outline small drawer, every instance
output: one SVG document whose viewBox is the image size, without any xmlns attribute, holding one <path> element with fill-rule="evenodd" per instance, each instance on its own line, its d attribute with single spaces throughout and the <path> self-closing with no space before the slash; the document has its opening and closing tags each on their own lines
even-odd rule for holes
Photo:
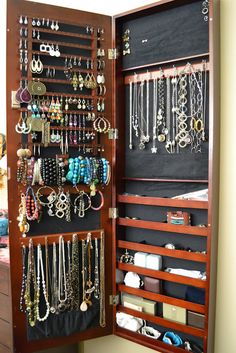
<svg viewBox="0 0 236 353">
<path fill-rule="evenodd" d="M 176 306 L 171 305 L 169 304 L 163 303 L 163 318 L 167 319 L 168 320 L 177 322 L 185 325 L 186 323 L 186 309 Z"/>
<path fill-rule="evenodd" d="M 188 325 L 199 328 L 204 329 L 204 324 L 205 316 L 201 314 L 195 312 L 189 311 L 188 312 L 187 317 L 187 321 Z"/>
<path fill-rule="evenodd" d="M 1 267 L 0 268 L 0 293 L 2 293 L 8 295 L 9 295 L 9 284 L 10 280 L 9 279 L 9 269 Z"/>
<path fill-rule="evenodd" d="M 10 322 L 12 321 L 11 314 L 11 301 L 10 297 L 1 293 L 0 294 L 0 319 L 2 319 L 6 321 Z"/>
<path fill-rule="evenodd" d="M 1 319 L 0 320 L 0 344 L 7 346 L 7 347 L 11 348 L 12 344 L 12 329 L 11 324 Z"/>
</svg>

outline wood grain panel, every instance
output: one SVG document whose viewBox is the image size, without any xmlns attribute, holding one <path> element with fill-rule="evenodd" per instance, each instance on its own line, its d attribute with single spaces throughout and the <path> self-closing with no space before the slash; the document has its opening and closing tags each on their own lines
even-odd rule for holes
<svg viewBox="0 0 236 353">
<path fill-rule="evenodd" d="M 2 319 L 6 321 L 10 322 L 12 321 L 11 314 L 11 301 L 9 296 L 0 293 L 0 319 Z"/>
<path fill-rule="evenodd" d="M 1 267 L 0 268 L 0 293 L 2 293 L 6 295 L 9 295 L 9 270 L 7 268 Z"/>
</svg>

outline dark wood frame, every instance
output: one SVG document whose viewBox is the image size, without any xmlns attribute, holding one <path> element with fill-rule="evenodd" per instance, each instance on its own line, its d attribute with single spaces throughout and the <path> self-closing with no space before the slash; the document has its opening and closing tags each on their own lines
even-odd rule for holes
<svg viewBox="0 0 236 353">
<path fill-rule="evenodd" d="M 186 352 L 182 349 L 168 346 L 160 341 L 156 342 L 144 336 L 117 327 L 115 323 L 115 315 L 118 310 L 135 315 L 133 310 L 114 305 L 109 305 L 108 295 L 116 294 L 120 291 L 142 296 L 149 299 L 176 305 L 204 314 L 206 317 L 204 330 L 172 323 L 159 317 L 152 317 L 143 313 L 140 317 L 177 330 L 203 337 L 204 341 L 204 352 L 213 353 L 215 293 L 218 205 L 219 125 L 219 50 L 218 46 L 219 20 L 219 0 L 210 0 L 209 27 L 210 51 L 199 56 L 209 56 L 210 88 L 209 94 L 210 98 L 209 105 L 210 109 L 209 172 L 208 180 L 184 180 L 125 178 L 122 173 L 124 166 L 124 159 L 118 156 L 124 156 L 124 143 L 120 143 L 124 138 L 124 89 L 123 72 L 128 71 L 121 68 L 120 61 L 106 61 L 106 77 L 111 77 L 106 82 L 108 93 L 106 100 L 106 114 L 111 117 L 113 127 L 119 128 L 119 139 L 103 143 L 108 147 L 104 156 L 110 161 L 112 168 L 112 182 L 105 193 L 109 195 L 101 215 L 101 223 L 106 235 L 106 254 L 112 254 L 112 265 L 110 256 L 106 256 L 106 311 L 107 325 L 105 329 L 97 328 L 66 337 L 27 342 L 25 327 L 21 324 L 26 320 L 18 308 L 21 279 L 21 245 L 28 242 L 22 239 L 17 226 L 18 203 L 15 197 L 16 183 L 16 150 L 20 144 L 20 136 L 15 132 L 14 127 L 18 119 L 18 111 L 11 108 L 11 91 L 18 89 L 18 64 L 17 60 L 18 36 L 17 18 L 22 14 L 32 17 L 50 17 L 70 23 L 88 24 L 105 27 L 106 39 L 103 44 L 105 50 L 121 46 L 120 29 L 117 23 L 123 18 L 135 18 L 149 14 L 153 12 L 190 2 L 186 0 L 164 0 L 118 15 L 113 18 L 106 16 L 64 8 L 28 2 L 21 0 L 8 0 L 7 39 L 7 107 L 8 162 L 9 172 L 8 192 L 9 208 L 10 238 L 11 274 L 14 348 L 17 353 L 28 353 L 47 348 L 76 342 L 109 334 L 113 331 L 116 335 L 165 353 L 174 352 Z M 158 229 L 169 231 L 175 230 L 172 225 L 136 220 L 119 219 L 112 222 L 108 218 L 108 208 L 128 203 L 160 206 L 183 207 L 198 209 L 208 209 L 208 227 L 204 228 L 183 226 L 177 230 L 181 233 L 207 237 L 207 254 L 191 254 L 195 261 L 206 263 L 208 280 L 204 282 L 166 273 L 159 271 L 154 274 L 151 270 L 135 267 L 131 265 L 117 264 L 116 253 L 118 248 L 122 249 L 141 250 L 137 244 L 116 239 L 116 230 L 117 224 L 152 229 Z M 207 295 L 205 306 L 170 297 L 120 285 L 116 285 L 115 280 L 117 267 L 124 270 L 135 269 L 138 273 L 150 275 L 179 283 L 191 283 L 200 287 L 205 286 Z M 209 190 L 209 202 L 185 201 L 148 197 L 135 197 L 122 195 L 124 182 L 128 179 L 134 181 L 199 183 L 208 184 Z M 153 253 L 178 258 L 190 259 L 190 254 L 180 250 L 171 250 L 147 245 L 145 249 Z M 38 237 L 38 241 L 43 241 L 44 235 Z M 153 66 L 164 64 L 163 63 L 153 63 Z M 185 60 L 192 58 L 181 58 Z M 21 189 L 19 186 L 18 195 Z"/>
<path fill-rule="evenodd" d="M 219 0 L 211 0 L 209 6 L 209 53 L 203 53 L 194 57 L 201 58 L 208 57 L 208 67 L 210 76 L 209 87 L 209 126 L 210 136 L 209 141 L 208 180 L 149 179 L 124 177 L 124 159 L 118 157 L 124 154 L 124 144 L 117 146 L 117 162 L 116 187 L 117 201 L 122 210 L 122 204 L 132 204 L 177 207 L 208 209 L 208 223 L 207 228 L 191 227 L 183 226 L 178 230 L 169 225 L 156 222 L 119 218 L 117 222 L 118 225 L 157 230 L 170 231 L 198 236 L 206 236 L 207 242 L 207 255 L 194 257 L 194 261 L 206 261 L 206 270 L 207 280 L 204 284 L 186 277 L 170 275 L 159 271 L 155 271 L 131 265 L 118 263 L 114 256 L 113 274 L 115 275 L 115 267 L 120 269 L 167 280 L 179 283 L 190 283 L 195 286 L 205 287 L 206 299 L 204 306 L 175 299 L 133 288 L 121 284 L 112 286 L 116 293 L 125 292 L 156 301 L 164 302 L 187 308 L 192 305 L 196 305 L 194 310 L 205 314 L 205 326 L 201 333 L 204 344 L 204 352 L 214 352 L 214 314 L 216 279 L 217 233 L 218 221 L 218 196 L 219 174 L 219 59 Z M 209 196 L 208 202 L 201 203 L 194 201 L 169 199 L 154 197 L 147 197 L 123 195 L 124 181 L 151 182 L 164 182 L 199 183 L 208 184 Z M 137 18 L 166 9 L 188 3 L 195 0 L 161 0 L 159 2 L 117 15 L 114 20 L 117 29 L 113 34 L 113 46 L 122 48 L 120 22 Z M 163 66 L 175 60 L 156 63 L 123 69 L 119 60 L 115 65 L 116 89 L 116 110 L 115 121 L 120 133 L 120 139 L 124 139 L 124 123 L 121 118 L 124 114 L 124 99 L 121 87 L 128 82 L 127 74 L 131 71 L 148 68 L 153 71 L 152 67 Z M 163 343 L 123 329 L 114 324 L 114 333 L 119 336 L 162 352 L 180 352 L 185 350 L 171 346 L 167 348 Z M 187 259 L 189 255 L 183 251 L 168 250 L 158 247 L 152 249 L 147 245 L 118 240 L 114 234 L 114 241 L 118 248 L 149 252 L 178 258 Z M 114 314 L 119 310 L 155 323 L 182 331 L 177 323 L 176 327 L 171 322 L 167 323 L 145 314 L 139 314 L 132 310 L 120 306 L 114 309 Z M 193 333 L 192 328 L 186 325 L 185 332 Z M 191 57 L 177 59 L 177 61 L 191 60 Z M 123 73 L 127 73 L 124 78 Z"/>
<path fill-rule="evenodd" d="M 22 238 L 17 225 L 18 223 L 16 219 L 18 212 L 19 198 L 20 192 L 24 188 L 20 184 L 17 190 L 16 171 L 16 162 L 17 160 L 16 151 L 21 144 L 21 136 L 15 132 L 15 126 L 19 117 L 19 110 L 11 108 L 11 91 L 17 90 L 19 85 L 19 66 L 18 59 L 19 29 L 18 20 L 20 15 L 28 16 L 28 18 L 36 17 L 57 19 L 60 22 L 65 22 L 69 24 L 77 24 L 85 26 L 89 24 L 96 28 L 101 27 L 105 28 L 105 33 L 111 33 L 111 18 L 107 16 L 48 5 L 41 4 L 19 0 L 8 0 L 7 17 L 7 109 L 8 163 L 9 173 L 8 190 L 10 245 L 11 273 L 13 324 L 14 350 L 18 353 L 28 353 L 56 346 L 79 342 L 88 339 L 106 335 L 112 333 L 112 322 L 111 307 L 109 304 L 109 297 L 112 293 L 111 282 L 111 270 L 109 257 L 106 257 L 105 262 L 106 279 L 105 283 L 106 299 L 106 328 L 99 327 L 90 329 L 84 332 L 74 334 L 68 337 L 60 337 L 28 342 L 26 332 L 25 315 L 19 311 L 19 296 L 21 285 L 21 248 L 22 244 L 27 244 L 29 238 L 23 239 Z M 112 223 L 108 216 L 109 207 L 111 207 L 111 183 L 104 191 L 105 203 L 101 213 L 101 223 L 105 233 L 105 248 L 107 253 L 111 253 L 111 229 Z M 106 115 L 111 116 L 112 99 L 110 94 L 106 96 Z M 111 62 L 106 60 L 105 74 L 107 78 L 112 76 L 111 72 L 112 68 Z M 107 51 L 111 46 L 111 40 L 108 35 L 103 44 L 103 48 Z M 107 148 L 103 155 L 107 160 L 112 160 L 111 148 Z M 34 236 L 35 242 L 44 243 L 44 234 L 41 236 Z M 108 146 L 112 143 L 106 137 L 102 137 L 101 143 Z M 106 85 L 109 92 L 111 91 L 111 80 L 107 80 Z M 68 189 L 72 191 L 73 188 L 69 185 Z M 48 235 L 50 242 L 52 236 Z M 29 50 L 32 48 L 29 42 Z M 82 232 L 84 235 L 88 232 Z"/>
</svg>

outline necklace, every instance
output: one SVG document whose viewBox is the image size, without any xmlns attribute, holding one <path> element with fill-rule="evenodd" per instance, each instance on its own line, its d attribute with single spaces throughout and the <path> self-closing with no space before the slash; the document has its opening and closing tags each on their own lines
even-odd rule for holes
<svg viewBox="0 0 236 353">
<path fill-rule="evenodd" d="M 28 315 L 28 320 L 29 324 L 32 328 L 35 324 L 37 320 L 37 289 L 36 272 L 34 255 L 33 240 L 31 239 L 29 240 L 28 257 L 28 264 L 26 280 L 26 284 L 24 298 L 26 307 L 26 311 Z"/>
<path fill-rule="evenodd" d="M 139 135 L 138 129 L 139 125 L 138 110 L 138 91 L 137 78 L 137 74 L 135 74 L 134 77 L 134 81 L 133 98 L 133 109 L 132 122 L 132 126 L 135 132 L 135 136 L 138 137 Z"/>
<path fill-rule="evenodd" d="M 94 297 L 97 299 L 99 299 L 100 295 L 99 282 L 99 271 L 98 256 L 99 258 L 98 251 L 98 240 L 99 239 L 95 238 L 95 258 L 94 275 L 94 286 L 95 288 L 94 293 Z"/>
<path fill-rule="evenodd" d="M 157 78 L 154 78 L 153 83 L 153 144 L 151 150 L 152 153 L 157 153 L 156 141 L 157 139 Z"/>
<path fill-rule="evenodd" d="M 37 320 L 41 322 L 46 320 L 48 318 L 50 311 L 50 305 L 47 298 L 48 296 L 46 288 L 46 284 L 45 281 L 43 264 L 42 255 L 42 251 L 40 243 L 37 247 L 37 304 L 36 308 L 37 316 Z M 42 287 L 44 302 L 45 300 L 46 310 L 45 314 L 42 318 L 41 316 L 40 318 L 39 305 L 41 302 L 40 297 L 41 299 L 40 291 L 41 293 L 41 284 L 42 282 Z"/>
<path fill-rule="evenodd" d="M 158 135 L 157 137 L 159 142 L 164 142 L 165 140 L 165 131 L 166 127 L 165 120 L 165 80 L 164 73 L 161 69 L 161 74 L 160 78 L 158 82 L 158 101 L 159 105 L 157 117 L 157 121 Z"/>
<path fill-rule="evenodd" d="M 102 230 L 100 237 L 100 325 L 101 327 L 105 327 L 106 326 L 105 305 L 105 260 L 104 253 L 105 255 L 104 240 L 104 233 Z"/>
<path fill-rule="evenodd" d="M 132 94 L 133 96 L 132 87 L 132 81 L 130 81 L 129 84 L 129 149 L 133 150 L 133 146 L 132 129 L 132 121 L 133 117 L 132 110 Z"/>
<path fill-rule="evenodd" d="M 72 294 L 73 294 L 72 290 L 71 273 L 71 241 L 67 241 L 67 271 L 66 276 L 67 294 L 67 307 L 70 311 L 72 309 L 71 305 L 72 301 Z"/>
<path fill-rule="evenodd" d="M 57 243 L 53 242 L 53 252 L 52 271 L 52 276 L 51 295 L 51 306 L 50 310 L 52 314 L 58 313 L 58 300 L 57 281 L 57 253 L 56 244 Z"/>
<path fill-rule="evenodd" d="M 66 308 L 67 302 L 67 290 L 66 279 L 65 260 L 65 253 L 64 240 L 63 236 L 60 236 L 59 241 L 59 252 L 58 263 L 59 261 L 58 268 L 58 295 L 59 303 L 58 308 L 60 312 L 64 312 Z"/>
<path fill-rule="evenodd" d="M 77 234 L 73 234 L 72 239 L 72 258 L 71 277 L 71 285 L 72 295 L 71 306 L 74 310 L 78 310 L 79 308 L 80 302 L 79 289 L 79 275 L 80 271 L 79 264 L 79 251 L 78 238 Z"/>
<path fill-rule="evenodd" d="M 23 303 L 25 290 L 27 278 L 25 271 L 26 269 L 26 249 L 24 245 L 22 248 L 22 283 L 21 288 L 20 305 L 20 311 L 22 312 L 26 312 L 25 308 L 24 310 L 23 307 Z"/>
</svg>

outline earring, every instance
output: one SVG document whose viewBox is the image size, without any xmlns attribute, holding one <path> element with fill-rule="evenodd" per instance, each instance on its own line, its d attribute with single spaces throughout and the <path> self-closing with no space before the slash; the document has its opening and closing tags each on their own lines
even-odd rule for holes
<svg viewBox="0 0 236 353">
<path fill-rule="evenodd" d="M 58 21 L 56 21 L 56 25 L 54 27 L 57 32 L 59 30 L 59 26 Z"/>
<path fill-rule="evenodd" d="M 50 141 L 51 143 L 55 143 L 56 141 L 56 136 L 54 132 L 54 131 L 53 129 L 50 137 Z"/>
<path fill-rule="evenodd" d="M 39 17 L 37 21 L 37 26 L 39 27 L 41 24 Z"/>
<path fill-rule="evenodd" d="M 38 41 L 40 38 L 40 32 L 38 30 L 37 37 Z"/>
<path fill-rule="evenodd" d="M 46 71 L 46 77 L 49 77 L 50 75 L 50 67 L 48 67 Z"/>
<path fill-rule="evenodd" d="M 23 18 L 21 14 L 19 21 L 20 24 L 23 24 Z"/>
<path fill-rule="evenodd" d="M 51 29 L 54 30 L 55 29 L 54 25 L 54 21 L 52 21 L 51 25 Z"/>
<path fill-rule="evenodd" d="M 32 26 L 35 26 L 36 24 L 36 22 L 34 18 L 32 20 Z"/>
<path fill-rule="evenodd" d="M 60 56 L 59 46 L 57 44 L 56 47 L 55 54 L 53 54 L 57 57 L 61 57 Z"/>
</svg>

